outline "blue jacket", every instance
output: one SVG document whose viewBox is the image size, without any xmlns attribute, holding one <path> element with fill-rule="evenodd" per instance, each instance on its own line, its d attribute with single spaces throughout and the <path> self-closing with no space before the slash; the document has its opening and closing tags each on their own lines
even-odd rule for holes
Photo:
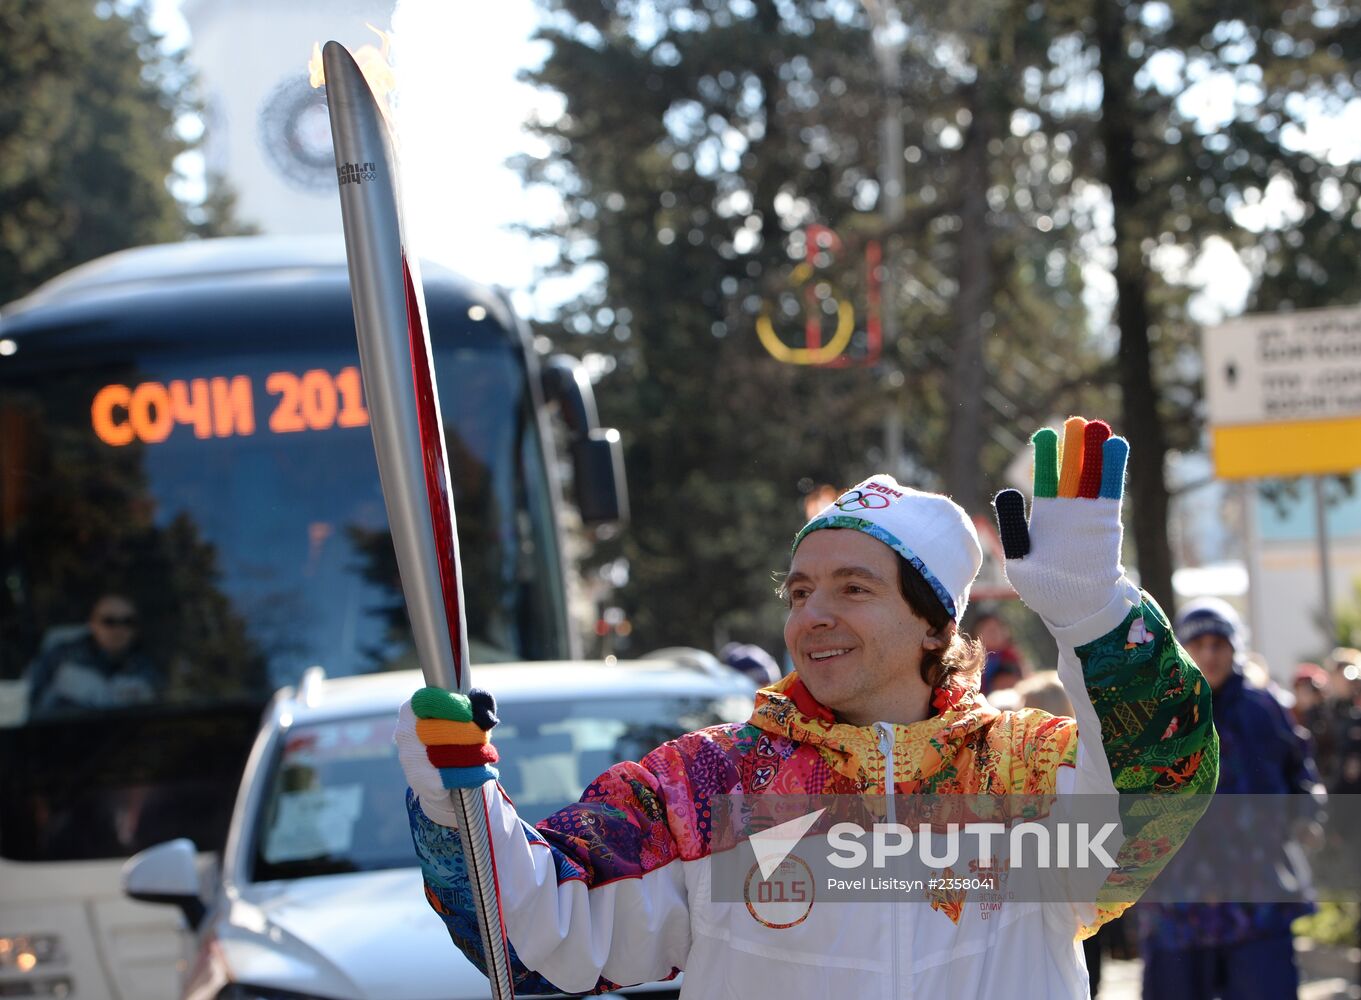
<svg viewBox="0 0 1361 1000">
<path fill-rule="evenodd" d="M 1236 943 L 1289 933 L 1292 920 L 1313 910 L 1309 897 L 1308 876 L 1283 849 L 1281 837 L 1265 836 L 1257 829 L 1228 830 L 1207 822 L 1193 832 L 1187 844 L 1162 873 L 1160 881 L 1177 887 L 1178 896 L 1206 898 L 1251 878 L 1288 902 L 1164 903 L 1147 902 L 1139 906 L 1140 930 L 1147 944 L 1160 949 L 1187 949 Z M 1322 792 L 1307 740 L 1297 732 L 1281 704 L 1270 691 L 1247 685 L 1237 668 L 1213 696 L 1213 718 L 1221 749 L 1217 795 L 1269 794 L 1306 796 L 1291 800 L 1292 808 L 1280 811 L 1283 823 L 1319 815 Z"/>
</svg>

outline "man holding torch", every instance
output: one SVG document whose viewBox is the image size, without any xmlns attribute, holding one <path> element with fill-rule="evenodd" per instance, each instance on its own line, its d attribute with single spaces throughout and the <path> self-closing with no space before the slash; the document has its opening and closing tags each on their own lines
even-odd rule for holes
<svg viewBox="0 0 1361 1000">
<path fill-rule="evenodd" d="M 465 954 L 486 971 L 496 1000 L 521 992 L 592 992 L 684 974 L 686 997 L 970 996 L 1079 997 L 1089 994 L 1079 940 L 1128 905 L 1164 866 L 1190 829 L 1186 820 L 1129 822 L 1108 885 L 1120 888 L 1114 905 L 933 899 L 930 907 L 807 900 L 803 916 L 782 922 L 765 919 L 751 903 L 721 903 L 712 889 L 714 806 L 729 796 L 993 796 L 1141 793 L 1192 802 L 1215 787 L 1218 751 L 1207 684 L 1176 642 L 1162 610 L 1125 577 L 1120 561 L 1120 507 L 1128 445 L 1101 422 L 1069 418 L 1060 462 L 1054 431 L 1035 434 L 1035 497 L 1028 520 L 1020 493 L 1006 490 L 995 501 L 1010 582 L 1059 643 L 1061 677 L 1077 718 L 997 711 L 978 693 L 979 646 L 956 630 L 982 559 L 972 522 L 951 500 L 874 475 L 818 512 L 796 537 L 782 593 L 790 609 L 784 635 L 797 672 L 760 691 L 749 722 L 693 732 L 598 777 L 577 802 L 530 829 L 496 782 L 495 703 L 471 687 L 454 514 L 418 272 L 406 246 L 391 138 L 354 58 L 332 41 L 323 54 L 362 373 L 403 590 L 427 686 L 401 708 L 396 739 L 409 786 L 408 811 L 430 901 Z"/>
<path fill-rule="evenodd" d="M 982 558 L 972 522 L 954 502 L 876 474 L 831 502 L 798 532 L 781 592 L 789 607 L 784 636 L 797 671 L 760 691 L 750 720 L 689 733 L 634 762 L 618 764 L 592 782 L 579 802 L 529 828 L 495 780 L 497 756 L 489 737 L 497 718 L 490 698 L 425 688 L 402 707 L 396 737 L 408 784 L 408 808 L 429 901 L 469 959 L 484 962 L 450 789 L 478 788 L 485 804 L 514 983 L 519 992 L 592 992 L 684 974 L 685 997 L 1033 997 L 1038 1000 L 1089 995 L 1079 940 L 1125 908 L 1161 869 L 1181 841 L 1128 830 L 1117 859 L 1121 901 L 1112 905 L 1009 902 L 1001 913 L 983 907 L 819 902 L 789 924 L 764 921 L 750 905 L 716 901 L 711 880 L 713 804 L 728 795 L 1041 795 L 1141 793 L 1179 797 L 1210 793 L 1217 778 L 1217 741 L 1210 717 L 1210 691 L 1154 601 L 1123 575 L 1120 510 L 1128 445 L 1101 421 L 1068 420 L 1060 460 L 1058 435 L 1045 428 L 1034 435 L 1034 498 L 1028 519 L 1021 494 L 1008 490 L 995 499 L 1009 582 L 1049 628 L 1060 649 L 1060 673 L 1077 718 L 1058 718 L 1036 711 L 998 713 L 978 692 L 980 647 L 957 630 Z"/>
</svg>

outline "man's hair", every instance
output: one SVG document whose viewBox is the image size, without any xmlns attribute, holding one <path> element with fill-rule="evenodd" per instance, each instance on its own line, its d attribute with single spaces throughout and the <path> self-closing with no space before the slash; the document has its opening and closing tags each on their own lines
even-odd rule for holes
<svg viewBox="0 0 1361 1000">
<path fill-rule="evenodd" d="M 977 640 L 955 629 L 951 633 L 946 647 L 941 650 L 923 650 L 920 670 L 923 681 L 933 689 L 944 686 L 955 677 L 963 678 L 979 672 L 985 659 L 985 651 Z M 936 631 L 942 630 L 952 623 L 952 618 L 931 586 L 915 568 L 899 554 L 895 553 L 899 568 L 899 587 L 902 595 L 912 611 Z"/>
</svg>

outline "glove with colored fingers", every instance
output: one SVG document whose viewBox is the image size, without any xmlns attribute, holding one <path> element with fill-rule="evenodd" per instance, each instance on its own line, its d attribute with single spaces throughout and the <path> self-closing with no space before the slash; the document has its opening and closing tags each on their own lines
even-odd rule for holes
<svg viewBox="0 0 1361 1000">
<path fill-rule="evenodd" d="M 475 788 L 500 776 L 493 765 L 500 759 L 490 740 L 490 731 L 498 722 L 495 701 L 490 693 L 475 689 L 466 695 L 425 686 L 401 706 L 394 740 L 398 748 L 398 755 L 409 785 L 420 801 L 422 811 L 436 823 L 453 828 L 457 825 L 449 793 L 451 789 Z"/>
<path fill-rule="evenodd" d="M 1057 433 L 1044 427 L 1031 436 L 1034 450 L 1034 497 L 1028 522 L 1023 494 L 1013 488 L 999 493 L 993 502 L 1006 561 L 1006 576 L 1023 601 L 1052 627 L 1067 628 L 1096 614 L 1124 595 L 1137 602 L 1137 589 L 1126 579 L 1121 561 L 1121 503 L 1129 447 L 1126 439 L 1112 435 L 1108 424 L 1074 416 L 1065 421 L 1061 460 Z"/>
</svg>

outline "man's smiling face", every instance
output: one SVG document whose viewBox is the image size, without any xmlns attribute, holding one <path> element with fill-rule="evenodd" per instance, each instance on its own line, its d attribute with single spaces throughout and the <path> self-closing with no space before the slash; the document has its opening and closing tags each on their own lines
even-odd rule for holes
<svg viewBox="0 0 1361 1000">
<path fill-rule="evenodd" d="M 866 726 L 876 721 L 909 721 L 922 716 L 922 706 L 929 702 L 930 690 L 919 674 L 924 643 L 934 643 L 928 623 L 913 612 L 900 590 L 898 558 L 889 547 L 859 530 L 825 529 L 811 532 L 797 548 L 783 589 L 790 606 L 783 635 L 798 673 L 813 697 L 847 723 Z"/>
</svg>

